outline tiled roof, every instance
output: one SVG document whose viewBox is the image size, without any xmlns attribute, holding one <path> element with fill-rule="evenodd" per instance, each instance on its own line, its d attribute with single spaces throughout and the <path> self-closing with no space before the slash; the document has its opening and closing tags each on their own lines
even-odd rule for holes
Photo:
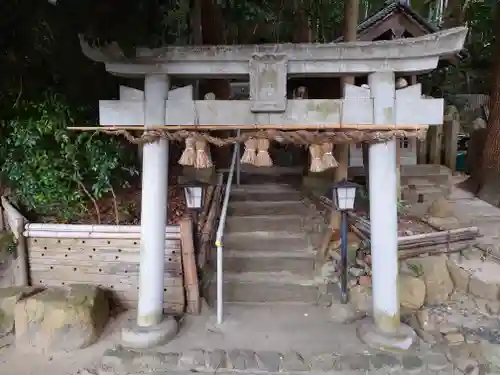
<svg viewBox="0 0 500 375">
<path fill-rule="evenodd" d="M 429 22 L 423 17 L 410 7 L 403 2 L 397 1 L 392 1 L 383 8 L 359 24 L 357 30 L 358 34 L 371 27 L 378 23 L 382 22 L 388 17 L 398 11 L 402 12 L 421 26 L 423 30 L 427 33 L 433 33 L 439 30 L 439 28 Z M 343 35 L 335 40 L 335 42 L 339 42 L 343 40 Z"/>
</svg>

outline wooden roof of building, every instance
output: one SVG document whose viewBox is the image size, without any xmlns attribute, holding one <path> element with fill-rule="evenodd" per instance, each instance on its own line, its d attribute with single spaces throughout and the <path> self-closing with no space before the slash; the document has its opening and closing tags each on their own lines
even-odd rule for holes
<svg viewBox="0 0 500 375">
<path fill-rule="evenodd" d="M 428 21 L 413 9 L 405 1 L 398 0 L 394 1 L 388 1 L 384 7 L 358 25 L 357 32 L 357 39 L 361 41 L 371 41 L 424 36 L 441 30 L 440 28 Z M 463 52 L 459 54 L 443 58 L 445 63 L 457 64 L 462 57 L 463 59 Z M 343 42 L 343 36 L 334 40 L 334 42 Z"/>
</svg>

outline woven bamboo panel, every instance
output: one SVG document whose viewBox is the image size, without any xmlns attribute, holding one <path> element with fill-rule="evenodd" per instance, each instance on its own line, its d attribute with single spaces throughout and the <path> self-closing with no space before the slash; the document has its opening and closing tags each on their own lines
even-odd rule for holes
<svg viewBox="0 0 500 375">
<path fill-rule="evenodd" d="M 123 239 L 87 239 L 27 238 L 31 281 L 33 285 L 54 286 L 63 286 L 76 283 L 82 283 L 100 286 L 110 292 L 119 305 L 129 308 L 136 308 L 138 295 L 140 252 L 139 240 Z M 184 290 L 181 244 L 181 240 L 165 240 L 165 271 L 164 276 L 165 310 L 174 313 L 182 313 L 185 308 L 187 293 L 189 298 L 189 290 Z"/>
</svg>

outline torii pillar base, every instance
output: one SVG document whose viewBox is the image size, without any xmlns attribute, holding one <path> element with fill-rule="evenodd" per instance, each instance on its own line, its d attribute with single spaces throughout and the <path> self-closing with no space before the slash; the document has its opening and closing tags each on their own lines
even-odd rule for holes
<svg viewBox="0 0 500 375">
<path fill-rule="evenodd" d="M 164 316 L 160 323 L 150 326 L 139 326 L 135 318 L 128 320 L 122 328 L 121 337 L 124 346 L 127 347 L 137 349 L 145 349 L 157 346 L 168 342 L 175 338 L 178 332 L 179 326 L 177 321 L 172 316 Z"/>
<path fill-rule="evenodd" d="M 407 325 L 400 323 L 397 329 L 393 332 L 385 332 L 381 330 L 371 321 L 367 321 L 361 323 L 357 330 L 358 336 L 364 343 L 373 348 L 379 350 L 391 352 L 403 352 L 413 348 L 417 340 L 417 336 L 414 330 Z"/>
</svg>

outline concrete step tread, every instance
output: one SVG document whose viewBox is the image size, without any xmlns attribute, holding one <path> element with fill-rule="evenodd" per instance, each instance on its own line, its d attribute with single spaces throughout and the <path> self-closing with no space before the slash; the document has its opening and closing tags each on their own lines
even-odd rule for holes
<svg viewBox="0 0 500 375">
<path fill-rule="evenodd" d="M 278 175 L 283 174 L 299 174 L 303 172 L 303 167 L 290 167 L 276 166 L 276 165 L 269 167 L 258 167 L 246 164 L 241 166 L 241 173 L 247 174 L 260 175 L 265 175 L 274 174 Z"/>
<path fill-rule="evenodd" d="M 248 251 L 242 250 L 228 250 L 224 249 L 224 257 L 233 258 L 286 258 L 309 259 L 315 259 L 315 253 L 313 250 L 307 251 L 264 251 L 252 250 Z"/>
<path fill-rule="evenodd" d="M 242 239 L 249 239 L 253 238 L 264 239 L 278 239 L 283 238 L 298 239 L 302 239 L 306 240 L 306 236 L 304 233 L 300 233 L 284 231 L 255 231 L 251 232 L 230 232 L 226 234 L 225 239 L 230 238 L 234 239 L 239 237 Z"/>
<path fill-rule="evenodd" d="M 289 200 L 283 201 L 247 201 L 249 200 L 243 201 L 231 201 L 230 199 L 229 205 L 234 207 L 235 206 L 239 207 L 240 206 L 266 206 L 264 207 L 273 206 L 277 206 L 298 205 L 302 205 L 305 207 L 304 203 L 300 200 L 296 200 L 290 201 Z"/>
<path fill-rule="evenodd" d="M 408 190 L 411 191 L 421 194 L 433 194 L 435 193 L 442 194 L 444 189 L 439 188 L 435 187 L 428 187 L 424 188 L 420 188 L 412 189 Z"/>
<path fill-rule="evenodd" d="M 237 186 L 232 186 L 231 192 L 238 193 L 244 193 L 267 192 L 279 192 L 283 191 L 286 192 L 292 192 L 301 193 L 297 189 L 287 184 L 280 184 L 278 183 L 274 184 L 270 184 L 266 183 L 264 184 L 249 184 Z"/>
<path fill-rule="evenodd" d="M 275 221 L 282 221 L 301 220 L 305 220 L 304 215 L 291 214 L 279 215 L 273 215 L 266 214 L 262 215 L 246 215 L 232 216 L 228 216 L 227 219 L 229 221 L 255 220 L 261 220 L 266 221 L 270 220 Z"/>
<path fill-rule="evenodd" d="M 303 286 L 314 286 L 318 285 L 317 281 L 312 278 L 308 278 L 303 276 L 284 271 L 280 272 L 250 272 L 236 273 L 224 272 L 223 278 L 225 282 L 252 283 L 250 284 L 276 284 L 280 285 L 287 284 L 291 284 Z"/>
</svg>

